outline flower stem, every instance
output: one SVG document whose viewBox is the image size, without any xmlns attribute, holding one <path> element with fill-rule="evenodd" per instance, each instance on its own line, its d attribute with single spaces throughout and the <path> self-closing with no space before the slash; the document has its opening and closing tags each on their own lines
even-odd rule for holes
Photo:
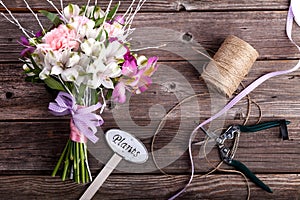
<svg viewBox="0 0 300 200">
<path fill-rule="evenodd" d="M 76 172 L 75 176 L 76 174 L 77 183 L 80 183 L 80 171 L 79 164 L 80 160 L 79 145 L 81 143 L 76 142 Z"/>
<path fill-rule="evenodd" d="M 80 155 L 81 171 L 81 175 L 82 183 L 85 183 L 86 182 L 85 177 L 85 163 L 84 148 L 83 150 L 84 146 L 83 145 L 85 144 L 81 143 L 80 144 Z"/>
<path fill-rule="evenodd" d="M 68 148 L 67 149 L 67 153 L 65 157 L 64 170 L 63 171 L 62 180 L 64 181 L 66 178 L 69 166 L 70 161 L 69 163 L 69 157 L 71 149 L 70 147 Z M 70 144 L 69 146 L 71 146 Z"/>
<path fill-rule="evenodd" d="M 68 177 L 73 180 L 77 183 L 87 183 L 91 181 L 92 179 L 91 174 L 89 168 L 87 157 L 87 153 L 86 144 L 84 143 L 75 142 L 69 139 L 52 173 L 53 178 L 57 173 L 61 165 L 62 167 L 63 165 L 62 175 L 62 177 L 61 175 L 63 181 L 67 179 Z"/>
<path fill-rule="evenodd" d="M 55 176 L 61 164 L 62 160 L 63 160 L 67 150 L 69 146 L 71 141 L 69 139 L 59 159 L 51 175 L 53 177 Z"/>
</svg>

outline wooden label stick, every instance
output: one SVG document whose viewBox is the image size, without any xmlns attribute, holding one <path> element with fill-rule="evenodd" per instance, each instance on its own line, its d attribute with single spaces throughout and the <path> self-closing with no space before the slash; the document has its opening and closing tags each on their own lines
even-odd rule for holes
<svg viewBox="0 0 300 200">
<path fill-rule="evenodd" d="M 99 189 L 111 173 L 119 163 L 122 159 L 123 158 L 115 153 L 108 162 L 98 175 L 85 192 L 81 197 L 80 200 L 90 200 Z"/>
<path fill-rule="evenodd" d="M 111 173 L 117 166 L 123 158 L 128 161 L 140 164 L 146 162 L 148 158 L 148 154 L 147 150 L 143 144 L 143 143 L 130 134 L 126 132 L 116 129 L 110 129 L 106 134 L 106 141 L 110 147 L 115 153 L 91 184 L 81 197 L 80 200 L 90 200 L 100 188 Z"/>
</svg>

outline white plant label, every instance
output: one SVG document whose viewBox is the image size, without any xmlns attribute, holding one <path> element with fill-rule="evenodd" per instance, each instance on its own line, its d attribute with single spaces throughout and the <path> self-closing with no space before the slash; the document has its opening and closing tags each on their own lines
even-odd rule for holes
<svg viewBox="0 0 300 200">
<path fill-rule="evenodd" d="M 106 134 L 106 139 L 108 144 L 113 151 L 122 157 L 126 160 L 135 163 L 142 163 L 146 162 L 148 158 L 148 154 L 147 150 L 142 142 L 141 142 L 133 136 L 127 132 L 116 129 L 111 129 L 113 130 L 109 130 Z"/>
<path fill-rule="evenodd" d="M 124 131 L 117 129 L 112 129 L 105 133 L 107 142 L 111 149 L 115 152 L 111 159 L 107 163 L 105 166 L 97 176 L 81 197 L 80 200 L 90 200 L 95 194 L 99 189 L 108 177 L 112 171 L 116 168 L 119 163 L 123 158 L 128 161 L 135 163 L 139 163 L 140 164 L 146 162 L 148 158 L 148 152 L 143 143 L 141 142 L 132 135 Z"/>
</svg>

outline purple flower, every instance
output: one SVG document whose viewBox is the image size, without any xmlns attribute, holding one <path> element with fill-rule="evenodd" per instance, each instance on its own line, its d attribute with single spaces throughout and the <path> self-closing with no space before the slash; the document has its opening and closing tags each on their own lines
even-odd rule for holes
<svg viewBox="0 0 300 200">
<path fill-rule="evenodd" d="M 125 23 L 124 17 L 119 15 L 120 16 L 116 16 L 114 20 L 116 22 L 120 23 L 122 25 L 126 24 Z"/>
<path fill-rule="evenodd" d="M 115 87 L 112 94 L 113 101 L 121 103 L 125 103 L 126 101 L 126 95 L 125 97 L 126 88 L 125 84 L 123 82 L 119 82 Z"/>
<path fill-rule="evenodd" d="M 25 57 L 30 54 L 34 52 L 35 48 L 32 46 L 31 46 L 29 41 L 26 37 L 22 36 L 21 35 L 19 43 L 23 46 L 26 47 L 26 48 L 22 50 L 20 54 L 21 54 L 22 57 Z"/>
<path fill-rule="evenodd" d="M 41 30 L 39 31 L 35 34 L 35 38 L 36 36 L 37 38 L 43 36 L 43 31 Z"/>
<path fill-rule="evenodd" d="M 136 59 L 132 56 L 128 54 L 124 56 L 125 60 L 122 67 L 122 72 L 123 76 L 119 79 L 119 83 L 118 83 L 113 91 L 112 97 L 114 101 L 121 103 L 124 103 L 126 100 L 125 91 L 127 90 L 134 93 L 139 94 L 147 90 L 148 88 L 152 83 L 152 81 L 151 77 L 157 69 L 158 67 L 157 62 L 158 58 L 157 57 L 153 57 L 149 58 L 146 65 L 144 66 L 138 66 L 137 63 Z"/>
</svg>

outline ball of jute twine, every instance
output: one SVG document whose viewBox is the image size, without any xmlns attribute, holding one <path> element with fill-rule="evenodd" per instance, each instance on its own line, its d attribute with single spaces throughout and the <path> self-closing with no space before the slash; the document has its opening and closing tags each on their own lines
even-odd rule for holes
<svg viewBox="0 0 300 200">
<path fill-rule="evenodd" d="M 236 36 L 230 35 L 225 40 L 213 58 L 203 70 L 201 76 L 206 82 L 209 88 L 222 94 L 226 95 L 227 97 L 231 97 L 234 92 L 235 92 L 242 81 L 248 73 L 253 64 L 259 55 L 257 51 L 249 44 Z"/>
</svg>

